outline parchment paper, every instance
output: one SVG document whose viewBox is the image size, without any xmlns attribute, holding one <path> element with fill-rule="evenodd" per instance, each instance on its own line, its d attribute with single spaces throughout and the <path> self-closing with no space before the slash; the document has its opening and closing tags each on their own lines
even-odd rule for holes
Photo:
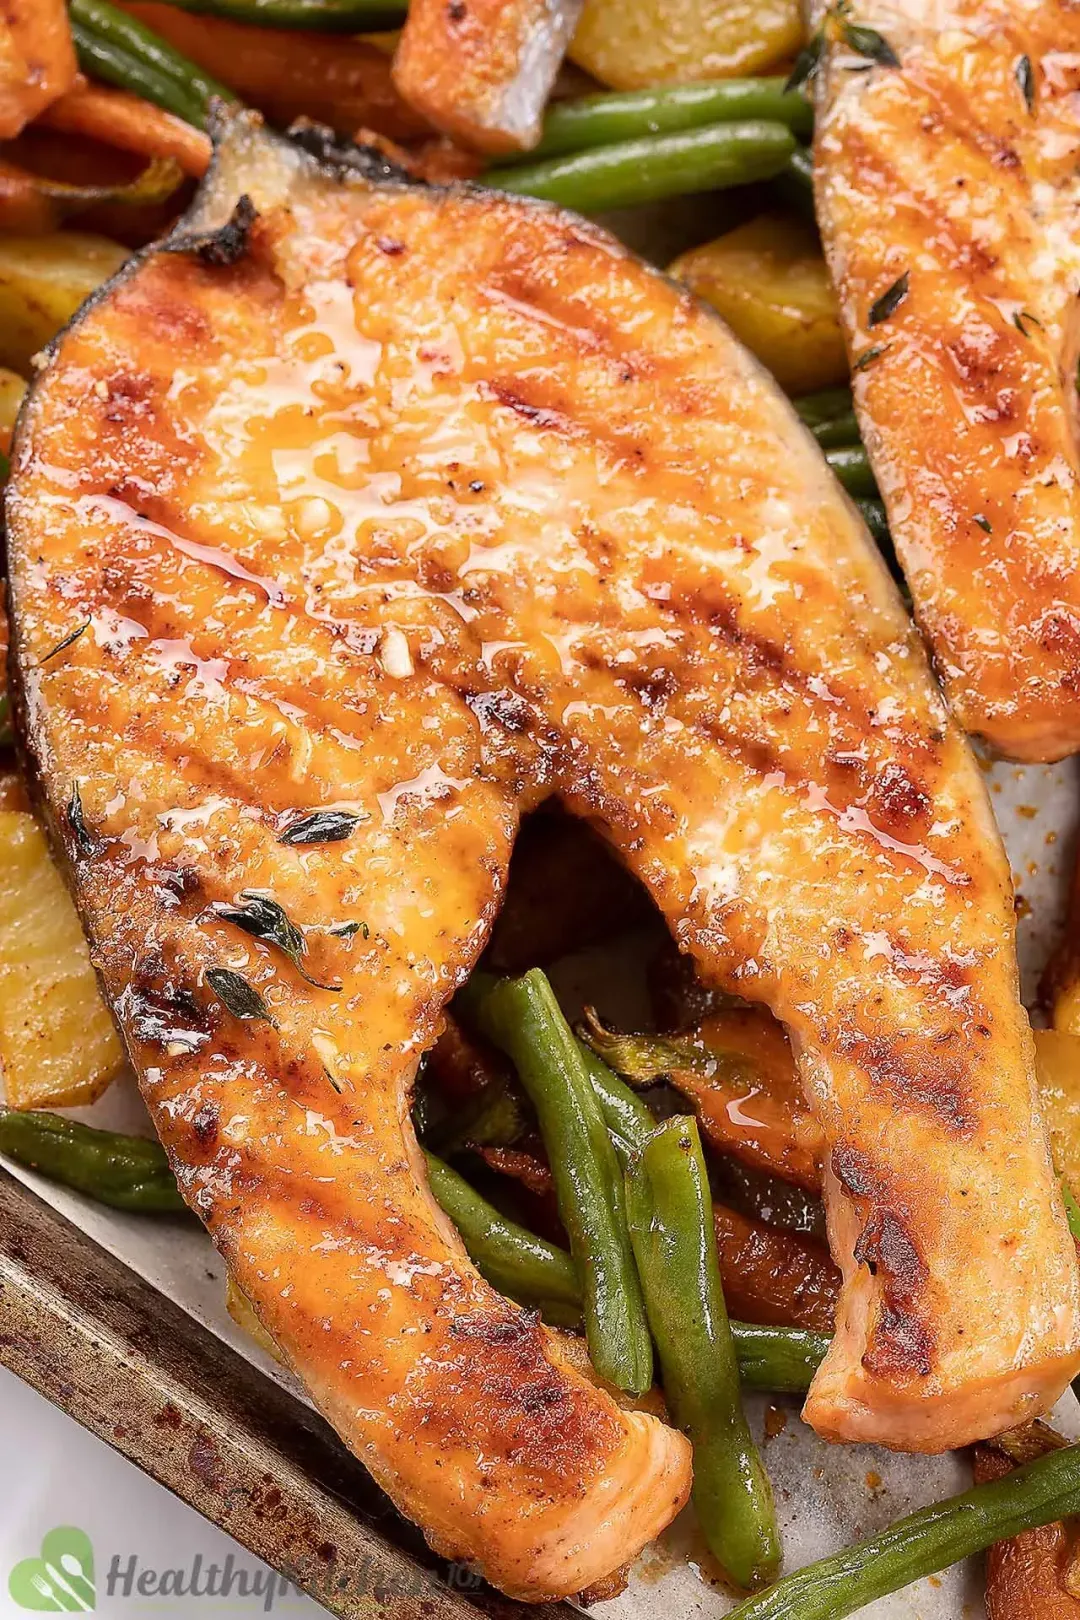
<svg viewBox="0 0 1080 1620">
<path fill-rule="evenodd" d="M 776 1493 L 787 1569 L 811 1561 L 885 1525 L 906 1512 L 969 1486 L 971 1474 L 963 1457 L 914 1458 L 863 1447 L 826 1445 L 799 1421 L 797 1400 L 752 1398 L 749 1404 Z M 1072 866 L 1074 837 L 1080 808 L 1080 761 L 1052 767 L 995 766 L 986 774 L 992 801 L 1010 856 L 1018 895 L 1019 946 L 1025 998 L 1033 1006 L 1044 961 L 1060 936 Z M 270 1376 L 300 1394 L 297 1383 L 235 1326 L 224 1307 L 224 1270 L 205 1235 L 191 1225 L 112 1213 L 9 1162 L 8 1168 L 81 1229 Z M 687 1620 L 724 1615 L 733 1603 L 703 1550 L 689 1509 L 638 1563 L 626 1593 L 594 1610 L 606 1620 Z M 861 1610 L 866 1620 L 983 1620 L 979 1568 L 960 1567 Z M 149 1129 L 133 1082 L 121 1082 L 92 1109 L 79 1112 L 96 1124 L 126 1129 Z M 1064 1396 L 1054 1420 L 1072 1438 L 1080 1433 L 1080 1413 L 1071 1394 Z M 568 962 L 559 976 L 562 990 L 573 994 L 576 965 Z"/>
</svg>

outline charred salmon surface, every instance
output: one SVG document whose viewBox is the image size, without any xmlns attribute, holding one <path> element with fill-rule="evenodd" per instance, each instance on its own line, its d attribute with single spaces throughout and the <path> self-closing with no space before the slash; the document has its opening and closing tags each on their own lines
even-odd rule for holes
<svg viewBox="0 0 1080 1620">
<path fill-rule="evenodd" d="M 357 1456 L 443 1553 L 472 1560 L 503 1590 L 532 1600 L 578 1592 L 620 1568 L 673 1517 L 689 1491 L 688 1443 L 658 1419 L 622 1410 L 567 1363 L 554 1336 L 482 1283 L 429 1195 L 408 1116 L 409 1084 L 490 932 L 520 816 L 552 796 L 599 829 L 648 890 L 708 982 L 771 1007 L 787 1026 L 824 1143 L 831 1242 L 844 1275 L 835 1339 L 805 1408 L 820 1433 L 931 1452 L 992 1434 L 1050 1406 L 1080 1364 L 1077 1267 L 1034 1098 L 1031 1032 L 1017 996 L 1011 881 L 976 766 L 930 678 L 920 643 L 861 521 L 773 382 L 703 307 L 582 219 L 476 188 L 411 185 L 368 154 L 307 153 L 240 116 L 229 124 L 192 218 L 116 280 L 60 340 L 21 420 L 8 512 L 19 726 L 86 922 L 94 956 L 180 1183 L 266 1327 Z M 308 837 L 330 811 L 333 840 Z"/>
<path fill-rule="evenodd" d="M 1080 11 L 1068 1 L 890 0 L 872 12 L 880 47 L 846 26 L 838 8 L 817 13 L 828 44 L 819 80 L 814 169 L 818 217 L 846 332 L 859 420 L 922 627 L 954 713 L 962 726 L 1013 759 L 1054 760 L 1080 749 L 1080 514 L 1077 381 L 1080 272 Z"/>
</svg>

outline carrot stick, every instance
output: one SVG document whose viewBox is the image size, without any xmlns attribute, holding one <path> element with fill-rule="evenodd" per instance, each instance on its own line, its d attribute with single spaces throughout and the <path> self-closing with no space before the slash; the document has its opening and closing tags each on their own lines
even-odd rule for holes
<svg viewBox="0 0 1080 1620">
<path fill-rule="evenodd" d="M 40 120 L 51 127 L 68 133 L 96 139 L 110 145 L 138 153 L 148 158 L 173 158 L 189 176 L 201 177 L 207 169 L 211 154 L 211 143 L 207 136 L 177 117 L 126 91 L 84 84 L 52 103 Z"/>
<path fill-rule="evenodd" d="M 356 38 L 241 24 L 215 17 L 189 14 L 172 5 L 146 0 L 120 0 L 120 6 L 232 89 L 245 102 L 263 111 L 271 121 L 284 127 L 302 115 L 330 125 L 343 136 L 365 126 L 399 141 L 429 132 L 429 126 L 400 97 L 392 84 L 389 58 L 375 46 Z"/>
</svg>

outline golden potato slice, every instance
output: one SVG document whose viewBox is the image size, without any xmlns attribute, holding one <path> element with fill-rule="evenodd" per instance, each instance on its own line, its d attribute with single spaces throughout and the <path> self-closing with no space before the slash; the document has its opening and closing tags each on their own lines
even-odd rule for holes
<svg viewBox="0 0 1080 1620">
<path fill-rule="evenodd" d="M 666 0 L 636 0 L 629 6 L 622 0 L 587 0 L 569 51 L 572 60 L 607 85 L 622 89 L 756 73 L 796 53 L 804 41 L 804 29 L 798 0 Z"/>
<path fill-rule="evenodd" d="M 123 1051 L 100 994 L 79 920 L 39 824 L 25 811 L 5 810 L 0 811 L 0 1069 L 8 1106 L 21 1109 L 91 1104 L 107 1087 L 123 1065 Z"/>
<path fill-rule="evenodd" d="M 763 362 L 787 391 L 797 395 L 846 382 L 849 372 L 836 301 L 815 231 L 810 224 L 787 216 L 763 214 L 715 240 L 682 254 L 670 267 L 670 272 L 716 309 L 743 343 Z"/>
<path fill-rule="evenodd" d="M 0 235 L 0 366 L 29 373 L 33 356 L 56 335 L 90 294 L 117 270 L 129 255 L 127 249 L 103 237 L 73 232 L 58 232 L 38 237 Z"/>
<path fill-rule="evenodd" d="M 14 425 L 28 385 L 23 377 L 8 369 L 0 367 L 0 449 L 6 453 L 10 445 Z"/>
<path fill-rule="evenodd" d="M 1038 1082 L 1042 1111 L 1049 1130 L 1054 1165 L 1076 1195 L 1080 1195 L 1080 1035 L 1056 1029 L 1035 1031 Z"/>
<path fill-rule="evenodd" d="M 263 1326 L 248 1297 L 239 1287 L 229 1272 L 226 1279 L 226 1307 L 235 1324 L 249 1335 L 262 1350 L 283 1366 L 287 1364 L 277 1345 Z"/>
</svg>

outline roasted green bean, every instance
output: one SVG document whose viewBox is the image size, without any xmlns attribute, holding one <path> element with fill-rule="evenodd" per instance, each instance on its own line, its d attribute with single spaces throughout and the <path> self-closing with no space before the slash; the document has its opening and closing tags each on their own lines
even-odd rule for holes
<svg viewBox="0 0 1080 1620">
<path fill-rule="evenodd" d="M 878 489 L 865 448 L 860 444 L 829 448 L 825 450 L 825 458 L 836 476 L 847 491 L 854 496 L 873 498 L 878 495 Z"/>
<path fill-rule="evenodd" d="M 807 136 L 812 129 L 813 115 L 809 101 L 799 92 L 785 92 L 782 77 L 716 80 L 639 90 L 602 93 L 553 103 L 546 114 L 541 141 L 524 159 L 530 161 L 605 145 L 726 122 L 762 119 L 787 125 L 796 135 Z"/>
<path fill-rule="evenodd" d="M 0 1152 L 54 1180 L 115 1208 L 142 1213 L 179 1213 L 187 1210 L 160 1144 L 155 1140 L 104 1131 L 46 1111 L 20 1111 L 0 1110 Z"/>
<path fill-rule="evenodd" d="M 215 16 L 270 28 L 346 33 L 371 32 L 397 28 L 404 22 L 407 8 L 406 0 L 168 0 L 180 9 L 193 13 Z"/>
<path fill-rule="evenodd" d="M 81 67 L 92 76 L 139 95 L 197 127 L 205 129 L 211 98 L 216 97 L 235 102 L 234 94 L 138 20 L 104 0 L 71 0 L 70 13 L 72 30 Z"/>
<path fill-rule="evenodd" d="M 780 1551 L 771 1486 L 741 1407 L 738 1365 L 724 1301 L 707 1173 L 695 1119 L 677 1116 L 656 1127 L 630 1161 L 626 1174 L 628 1220 L 650 1326 L 661 1365 L 665 1397 L 675 1422 L 690 1436 L 694 1450 L 692 1499 L 708 1546 L 731 1578 L 743 1589 L 757 1589 L 777 1575 Z"/>
<path fill-rule="evenodd" d="M 727 1620 L 841 1620 L 879 1598 L 937 1572 L 1000 1541 L 1080 1511 L 1080 1446 L 1071 1446 L 1052 1452 L 994 1481 L 907 1516 L 879 1534 L 786 1577 L 768 1591 L 747 1600 L 729 1615 Z"/>
<path fill-rule="evenodd" d="M 652 202 L 690 193 L 719 189 L 770 178 L 784 167 L 795 144 L 790 129 L 778 122 L 748 121 L 713 125 L 678 133 L 622 142 L 541 161 L 490 169 L 482 178 L 487 186 L 544 199 L 587 213 Z"/>
<path fill-rule="evenodd" d="M 544 974 L 536 968 L 517 980 L 502 980 L 485 993 L 474 990 L 468 1002 L 482 1032 L 509 1055 L 535 1108 L 552 1170 L 560 1216 L 570 1238 L 571 1250 L 582 1286 L 584 1320 L 591 1358 L 599 1374 L 617 1387 L 640 1395 L 652 1381 L 652 1348 L 626 1222 L 623 1178 L 581 1050 L 566 1022 Z"/>
<path fill-rule="evenodd" d="M 573 1322 L 580 1318 L 581 1295 L 576 1271 L 570 1254 L 501 1215 L 495 1208 L 450 1166 L 425 1150 L 424 1154 L 432 1195 L 457 1228 L 476 1267 L 493 1287 L 522 1304 L 539 1306 L 547 1320 Z"/>
</svg>

